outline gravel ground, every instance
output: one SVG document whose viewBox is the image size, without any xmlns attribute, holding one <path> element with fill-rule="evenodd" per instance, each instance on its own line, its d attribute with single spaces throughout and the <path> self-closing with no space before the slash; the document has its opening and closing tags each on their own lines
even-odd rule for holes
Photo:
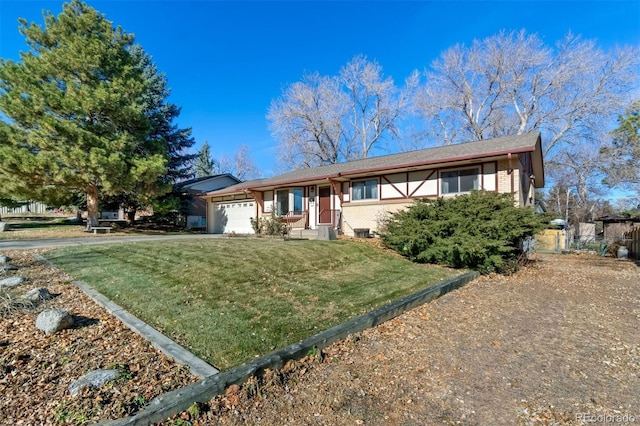
<svg viewBox="0 0 640 426">
<path fill-rule="evenodd" d="M 240 386 L 230 386 L 226 394 L 165 421 L 164 425 L 254 424 L 271 425 L 353 425 L 421 425 L 442 424 L 483 425 L 593 424 L 592 419 L 604 424 L 640 423 L 640 268 L 632 262 L 586 255 L 539 255 L 533 264 L 511 277 L 485 276 L 435 301 L 408 312 L 395 319 L 330 346 L 320 354 L 290 363 L 279 372 L 269 372 Z M 30 280 L 15 291 L 22 292 L 39 286 L 61 295 L 35 309 L 11 312 L 0 319 L 0 416 L 2 424 L 78 424 L 133 414 L 152 397 L 195 381 L 187 369 L 173 363 L 119 323 L 69 283 L 70 278 L 35 263 L 29 252 L 6 253 Z M 126 376 L 101 390 L 90 389 L 74 399 L 68 394 L 68 385 L 85 371 L 117 365 L 126 368 Z M 48 337 L 34 327 L 36 315 L 46 306 L 69 310 L 80 321 L 77 327 Z"/>
</svg>

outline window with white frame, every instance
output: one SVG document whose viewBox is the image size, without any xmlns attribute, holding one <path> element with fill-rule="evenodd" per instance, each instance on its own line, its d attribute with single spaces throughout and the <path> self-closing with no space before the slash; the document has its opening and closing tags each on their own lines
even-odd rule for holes
<svg viewBox="0 0 640 426">
<path fill-rule="evenodd" d="M 441 194 L 445 195 L 448 194 L 453 194 L 464 193 L 479 189 L 480 175 L 480 168 L 470 168 L 466 169 L 442 171 L 440 175 L 441 181 Z"/>
<path fill-rule="evenodd" d="M 352 182 L 352 198 L 354 201 L 359 200 L 372 200 L 378 198 L 378 179 L 368 179 L 370 180 L 356 181 Z"/>
<path fill-rule="evenodd" d="M 294 215 L 302 214 L 303 210 L 303 190 L 300 188 L 281 190 L 276 191 L 276 214 L 279 216 L 284 216 L 291 212 Z"/>
</svg>

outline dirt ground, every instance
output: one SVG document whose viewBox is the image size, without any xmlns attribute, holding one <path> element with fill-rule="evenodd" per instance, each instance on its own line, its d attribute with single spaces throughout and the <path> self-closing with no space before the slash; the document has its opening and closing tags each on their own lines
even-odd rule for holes
<svg viewBox="0 0 640 426">
<path fill-rule="evenodd" d="M 167 420 L 164 425 L 256 424 L 261 425 L 359 425 L 479 425 L 626 424 L 640 421 L 640 269 L 632 261 L 585 255 L 538 255 L 533 264 L 511 277 L 487 276 L 397 318 L 328 347 L 321 354 L 288 364 L 284 369 L 227 389 L 227 394 Z M 61 306 L 86 319 L 83 326 L 46 337 L 33 326 L 38 309 L 15 313 L 0 319 L 0 419 L 8 424 L 77 424 L 131 414 L 152 397 L 195 380 L 186 370 L 165 358 L 91 302 L 63 277 L 35 264 L 27 254 L 5 252 L 23 267 L 19 272 L 30 277 L 28 288 L 43 286 L 60 295 L 46 306 Z M 67 387 L 79 374 L 109 364 L 125 365 L 129 376 L 102 390 L 90 389 L 74 399 L 68 395 Z"/>
</svg>

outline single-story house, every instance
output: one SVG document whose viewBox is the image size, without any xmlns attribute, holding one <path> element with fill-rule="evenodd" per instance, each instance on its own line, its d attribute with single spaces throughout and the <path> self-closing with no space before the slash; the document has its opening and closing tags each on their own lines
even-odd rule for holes
<svg viewBox="0 0 640 426">
<path fill-rule="evenodd" d="M 226 173 L 185 180 L 174 184 L 174 191 L 182 194 L 186 204 L 187 221 L 186 225 L 190 228 L 203 228 L 206 226 L 207 206 L 205 200 L 196 196 L 212 191 L 216 191 L 241 182 L 240 180 L 230 174 Z"/>
<path fill-rule="evenodd" d="M 250 219 L 274 214 L 289 222 L 292 228 L 315 229 L 322 225 L 328 225 L 340 230 L 346 235 L 353 236 L 356 229 L 376 230 L 380 219 L 387 214 L 407 207 L 416 199 L 454 196 L 474 190 L 494 191 L 512 194 L 518 206 L 533 206 L 535 202 L 534 188 L 544 187 L 544 173 L 540 134 L 536 132 L 526 134 L 425 149 L 297 170 L 269 178 L 247 181 L 201 195 L 207 202 L 207 233 L 253 234 Z"/>
</svg>

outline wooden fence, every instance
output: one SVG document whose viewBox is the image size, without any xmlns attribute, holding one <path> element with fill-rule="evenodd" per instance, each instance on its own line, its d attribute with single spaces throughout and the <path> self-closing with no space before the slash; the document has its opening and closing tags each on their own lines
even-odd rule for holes
<svg viewBox="0 0 640 426">
<path fill-rule="evenodd" d="M 44 203 L 32 201 L 33 202 L 27 202 L 23 205 L 15 208 L 11 208 L 4 206 L 0 207 L 0 215 L 4 216 L 14 214 L 22 214 L 26 213 L 39 214 L 46 213 L 48 210 L 48 206 Z"/>
<path fill-rule="evenodd" d="M 626 245 L 629 250 L 629 258 L 640 259 L 640 227 L 635 227 L 634 229 L 624 234 L 624 238 L 626 243 Z"/>
</svg>

